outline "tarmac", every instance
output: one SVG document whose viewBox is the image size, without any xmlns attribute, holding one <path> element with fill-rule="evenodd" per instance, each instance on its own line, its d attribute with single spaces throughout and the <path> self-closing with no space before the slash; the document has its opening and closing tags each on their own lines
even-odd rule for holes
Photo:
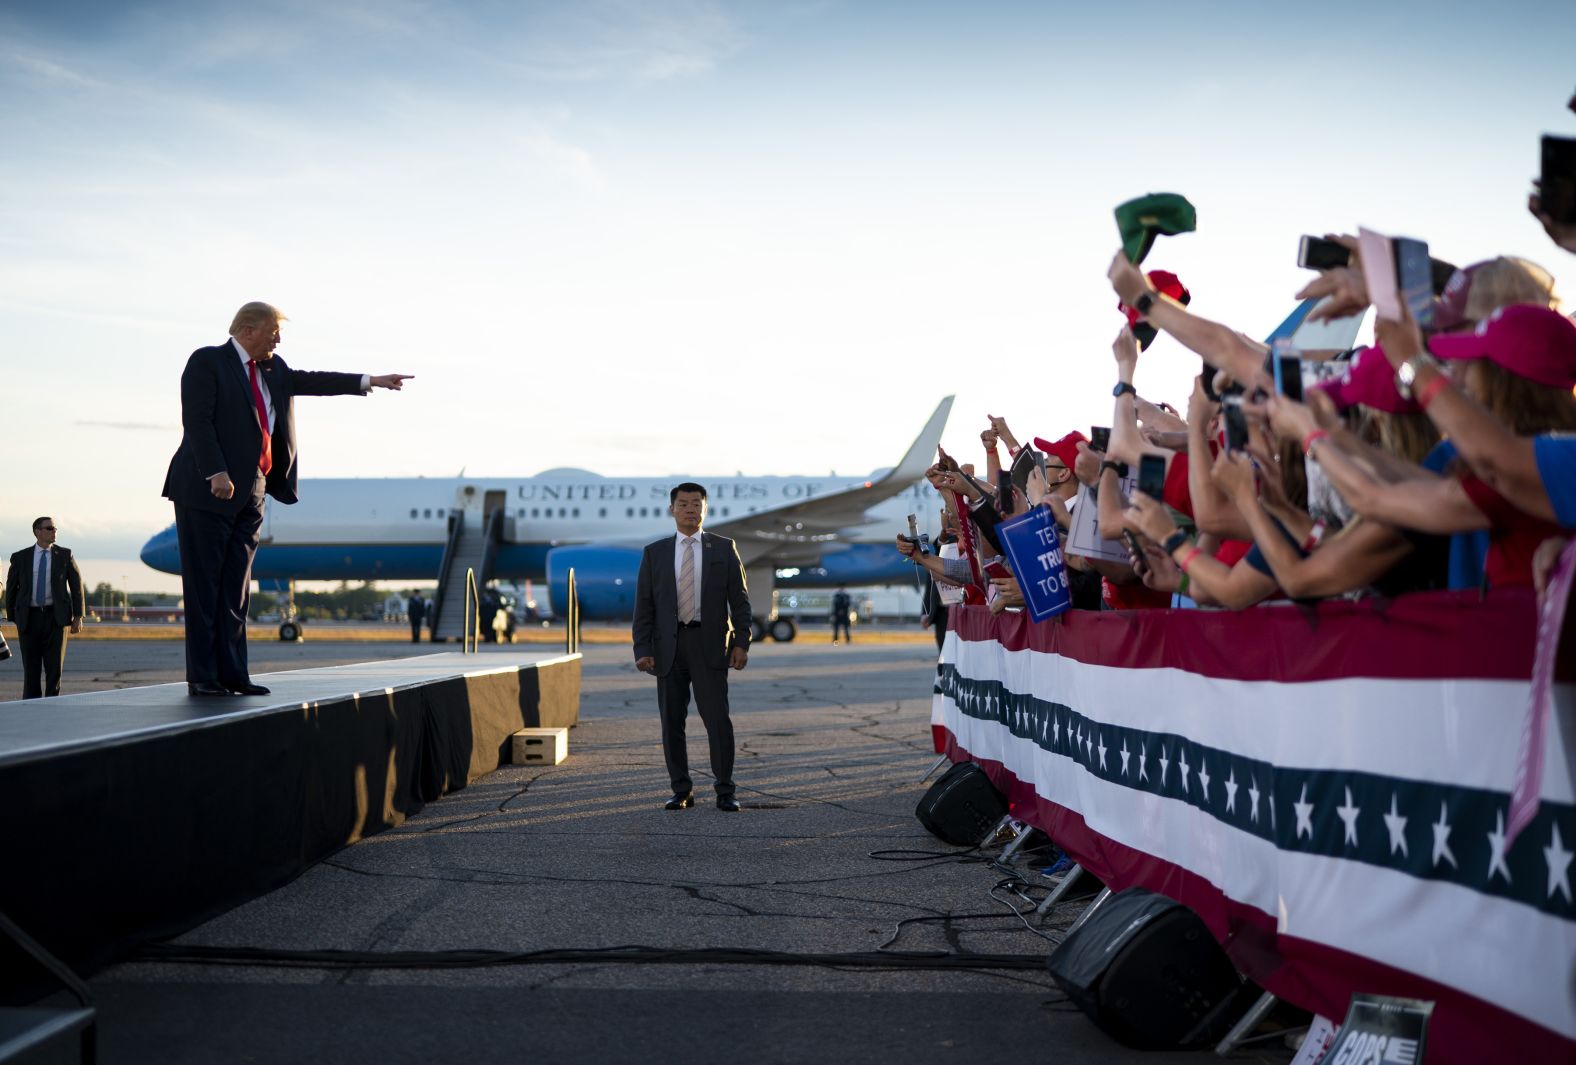
<svg viewBox="0 0 1576 1065">
<path fill-rule="evenodd" d="M 627 647 L 586 647 L 581 717 L 562 765 L 502 768 L 395 828 L 347 847 L 286 886 L 194 929 L 169 948 L 204 954 L 200 961 L 134 960 L 105 969 L 90 981 L 100 1010 L 100 1060 L 107 1063 L 486 1062 L 711 1062 L 925 1063 L 1054 1060 L 1060 1063 L 1207 1062 L 1201 1053 L 1141 1053 L 1118 1046 L 1063 997 L 1041 963 L 1080 907 L 1064 903 L 1042 923 L 1029 912 L 1049 887 L 1032 864 L 991 865 L 930 837 L 913 817 L 933 756 L 929 731 L 933 644 L 831 644 L 821 637 L 756 647 L 746 671 L 730 675 L 741 813 L 723 813 L 714 807 L 701 724 L 689 717 L 696 808 L 669 813 L 652 678 L 634 672 Z M 179 643 L 79 643 L 67 661 L 69 690 L 180 678 Z M 253 644 L 254 672 L 393 656 L 399 645 Z M 1285 1063 L 1292 1056 L 1276 1042 L 1233 1060 Z M 353 959 L 285 954 L 328 950 L 357 952 Z M 986 955 L 1013 955 L 1015 968 L 996 968 Z"/>
</svg>

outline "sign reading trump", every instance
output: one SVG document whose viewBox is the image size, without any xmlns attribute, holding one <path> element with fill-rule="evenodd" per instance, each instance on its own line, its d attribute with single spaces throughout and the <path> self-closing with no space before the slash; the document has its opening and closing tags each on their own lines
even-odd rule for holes
<svg viewBox="0 0 1576 1065">
<path fill-rule="evenodd" d="M 1031 508 L 1026 514 L 1002 522 L 997 527 L 997 535 L 1009 559 L 1032 620 L 1038 622 L 1066 611 L 1071 605 L 1071 594 L 1067 581 L 1066 565 L 1051 510 L 1043 506 Z"/>
</svg>

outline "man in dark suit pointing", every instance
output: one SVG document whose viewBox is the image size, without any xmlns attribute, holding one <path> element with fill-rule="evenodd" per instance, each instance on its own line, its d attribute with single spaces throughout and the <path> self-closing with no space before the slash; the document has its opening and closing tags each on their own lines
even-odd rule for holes
<svg viewBox="0 0 1576 1065">
<path fill-rule="evenodd" d="M 294 371 L 273 353 L 280 341 L 281 312 L 264 302 L 245 304 L 235 315 L 227 341 L 192 353 L 181 378 L 183 438 L 169 468 L 162 494 L 174 502 L 185 606 L 186 668 L 189 694 L 196 696 L 263 695 L 269 690 L 251 682 L 247 658 L 246 627 L 252 561 L 259 539 L 266 493 L 285 505 L 296 503 L 298 483 L 293 401 L 297 395 L 364 395 L 374 387 L 398 390 L 409 376 Z"/>
<path fill-rule="evenodd" d="M 656 675 L 664 754 L 673 794 L 664 807 L 673 811 L 693 806 L 693 784 L 689 774 L 685 726 L 691 690 L 707 734 L 718 809 L 730 813 L 739 811 L 732 774 L 735 754 L 733 729 L 728 714 L 727 669 L 744 670 L 751 636 L 751 613 L 742 563 L 733 540 L 701 531 L 706 509 L 706 490 L 702 485 L 687 481 L 670 491 L 670 510 L 678 532 L 646 546 L 639 571 L 633 629 L 633 646 L 636 669 Z"/>
<path fill-rule="evenodd" d="M 8 616 L 17 625 L 24 672 L 24 699 L 59 695 L 67 632 L 80 633 L 85 606 L 82 578 L 71 551 L 56 544 L 57 529 L 52 517 L 39 517 L 33 523 L 36 544 L 12 554 L 6 580 L 5 603 Z"/>
</svg>

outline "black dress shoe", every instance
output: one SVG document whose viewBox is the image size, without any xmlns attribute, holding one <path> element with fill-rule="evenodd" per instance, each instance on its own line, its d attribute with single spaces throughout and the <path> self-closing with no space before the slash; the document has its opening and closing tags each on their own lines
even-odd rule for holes
<svg viewBox="0 0 1576 1065">
<path fill-rule="evenodd" d="M 188 683 L 188 695 L 192 697 L 228 697 L 232 694 L 229 689 L 218 684 L 210 682 L 201 682 L 199 683 Z"/>
<path fill-rule="evenodd" d="M 687 809 L 693 807 L 694 802 L 692 794 L 685 794 L 681 795 L 675 795 L 663 805 L 665 810 L 676 810 Z"/>
<path fill-rule="evenodd" d="M 741 808 L 735 797 L 731 796 L 719 796 L 716 801 L 717 810 L 724 812 L 739 812 Z"/>
<path fill-rule="evenodd" d="M 236 695 L 247 696 L 258 696 L 270 694 L 270 688 L 249 682 L 241 684 L 228 684 L 224 686 L 228 691 Z"/>
</svg>

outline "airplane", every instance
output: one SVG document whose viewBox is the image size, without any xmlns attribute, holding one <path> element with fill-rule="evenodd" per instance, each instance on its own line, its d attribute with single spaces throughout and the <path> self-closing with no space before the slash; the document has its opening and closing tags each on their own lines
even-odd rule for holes
<svg viewBox="0 0 1576 1065">
<path fill-rule="evenodd" d="M 581 619 L 609 620 L 631 618 L 642 549 L 674 527 L 667 511 L 671 486 L 689 479 L 707 486 L 707 530 L 735 539 L 745 567 L 757 637 L 791 642 L 798 630 L 792 619 L 776 617 L 772 607 L 774 587 L 833 587 L 903 583 L 914 579 L 914 569 L 892 549 L 893 535 L 907 528 L 906 515 L 916 513 L 932 528 L 942 501 L 922 476 L 934 456 L 955 397 L 944 397 L 897 465 L 864 478 L 835 476 L 615 478 L 573 468 L 550 469 L 527 479 L 471 478 L 314 479 L 302 481 L 299 504 L 267 507 L 252 572 L 262 587 L 289 591 L 295 580 L 439 580 L 433 639 L 458 637 L 464 630 L 465 575 L 473 569 L 479 587 L 491 581 L 545 580 L 557 614 L 568 600 L 568 574 L 573 569 Z M 174 524 L 150 538 L 140 552 L 144 563 L 165 573 L 181 572 Z M 286 613 L 280 627 L 281 640 L 300 639 L 300 621 Z"/>
</svg>

